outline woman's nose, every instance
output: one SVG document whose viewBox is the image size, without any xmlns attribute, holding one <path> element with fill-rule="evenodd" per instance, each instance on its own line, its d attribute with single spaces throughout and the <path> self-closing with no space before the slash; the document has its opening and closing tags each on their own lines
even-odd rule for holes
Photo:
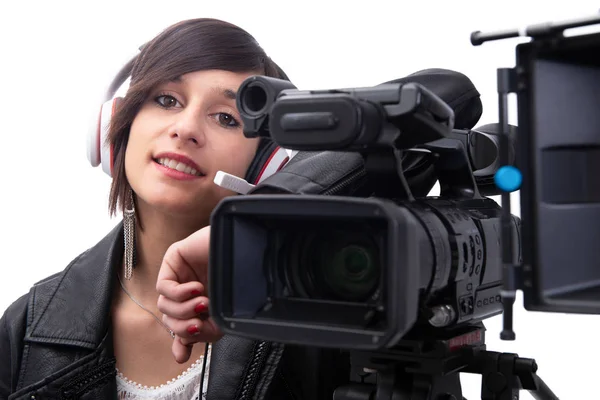
<svg viewBox="0 0 600 400">
<path fill-rule="evenodd" d="M 180 113 L 177 123 L 173 126 L 171 134 L 170 133 L 171 138 L 180 140 L 185 143 L 192 143 L 193 145 L 200 146 L 204 145 L 205 141 L 204 127 L 203 126 L 202 121 L 198 114 L 190 112 L 186 113 Z"/>
</svg>

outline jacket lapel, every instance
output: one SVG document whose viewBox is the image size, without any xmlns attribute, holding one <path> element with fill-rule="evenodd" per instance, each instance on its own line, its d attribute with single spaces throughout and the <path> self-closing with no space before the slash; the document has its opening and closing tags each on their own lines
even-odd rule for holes
<svg viewBox="0 0 600 400">
<path fill-rule="evenodd" d="M 96 349 L 104 338 L 110 323 L 110 310 L 114 279 L 114 270 L 124 249 L 119 245 L 123 237 L 122 224 L 118 224 L 114 229 L 97 244 L 74 259 L 63 272 L 37 284 L 32 288 L 29 307 L 30 322 L 26 333 L 25 342 L 31 342 L 73 346 L 91 350 Z"/>
<path fill-rule="evenodd" d="M 237 400 L 262 399 L 266 394 L 280 360 L 284 345 L 249 339 L 231 335 L 226 335 L 213 345 L 207 394 L 207 399 L 214 400 Z"/>
<path fill-rule="evenodd" d="M 247 372 L 247 368 L 251 360 L 251 356 L 256 343 L 251 340 L 230 336 L 225 336 L 213 344 L 211 357 L 210 372 L 207 391 L 207 398 L 212 400 L 215 399 L 237 399 L 241 389 L 240 385 Z M 237 361 L 232 363 L 231 360 Z"/>
<path fill-rule="evenodd" d="M 24 352 L 27 356 L 21 372 L 19 390 L 11 395 L 8 400 L 54 399 L 67 400 L 89 400 L 96 399 L 117 400 L 115 361 L 112 355 L 112 343 L 108 343 L 112 338 L 111 334 L 107 334 L 104 341 L 96 351 L 84 353 L 80 352 L 66 352 L 63 347 L 58 351 L 50 346 L 36 343 L 26 344 Z M 45 376 L 39 372 L 43 370 L 49 362 L 52 366 Z"/>
<path fill-rule="evenodd" d="M 10 399 L 29 398 L 61 398 L 85 398 L 93 393 L 103 393 L 103 397 L 91 397 L 111 399 L 116 396 L 116 389 L 112 335 L 110 327 L 110 310 L 113 285 L 114 269 L 122 255 L 122 224 L 118 225 L 97 244 L 76 258 L 62 271 L 34 285 L 30 291 L 27 322 L 17 393 L 12 395 Z M 110 397 L 104 393 L 114 393 Z"/>
</svg>

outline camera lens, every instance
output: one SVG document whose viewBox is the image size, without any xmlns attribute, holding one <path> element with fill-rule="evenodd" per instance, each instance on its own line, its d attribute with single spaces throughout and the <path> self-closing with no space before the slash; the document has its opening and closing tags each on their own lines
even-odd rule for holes
<svg viewBox="0 0 600 400">
<path fill-rule="evenodd" d="M 365 301 L 372 297 L 378 289 L 380 280 L 380 263 L 376 243 L 365 233 L 331 231 L 320 235 L 308 234 L 294 237 L 292 246 L 293 250 L 289 255 L 286 271 L 288 282 L 295 294 L 299 294 L 305 297 L 343 301 Z"/>
<path fill-rule="evenodd" d="M 325 252 L 321 258 L 320 263 L 315 263 L 312 272 L 316 280 L 320 282 L 324 289 L 328 290 L 343 299 L 361 299 L 367 297 L 374 289 L 378 280 L 378 269 L 374 261 L 374 255 L 372 250 L 363 245 L 357 244 L 350 244 L 341 248 L 323 249 Z"/>
</svg>

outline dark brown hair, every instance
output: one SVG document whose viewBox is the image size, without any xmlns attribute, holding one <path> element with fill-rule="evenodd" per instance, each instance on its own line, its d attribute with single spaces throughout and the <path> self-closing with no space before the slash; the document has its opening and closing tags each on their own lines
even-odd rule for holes
<svg viewBox="0 0 600 400">
<path fill-rule="evenodd" d="M 137 113 L 150 94 L 158 85 L 194 71 L 215 69 L 233 72 L 247 72 L 258 71 L 267 76 L 278 78 L 286 78 L 281 70 L 267 55 L 254 38 L 249 33 L 237 26 L 221 20 L 206 18 L 201 18 L 181 21 L 169 27 L 145 45 L 133 63 L 129 88 L 111 121 L 107 140 L 113 147 L 113 178 L 109 200 L 109 212 L 111 216 L 116 214 L 117 208 L 124 209 L 126 197 L 130 186 L 125 175 L 125 153 L 131 125 Z"/>
</svg>

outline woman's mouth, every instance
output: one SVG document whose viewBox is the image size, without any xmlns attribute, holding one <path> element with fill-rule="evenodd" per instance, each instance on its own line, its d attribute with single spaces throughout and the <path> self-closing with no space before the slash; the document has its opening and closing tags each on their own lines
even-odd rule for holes
<svg viewBox="0 0 600 400">
<path fill-rule="evenodd" d="M 156 163 L 164 167 L 193 176 L 201 177 L 206 175 L 198 170 L 182 162 L 175 160 L 167 158 L 159 158 L 157 159 L 153 159 Z"/>
</svg>

